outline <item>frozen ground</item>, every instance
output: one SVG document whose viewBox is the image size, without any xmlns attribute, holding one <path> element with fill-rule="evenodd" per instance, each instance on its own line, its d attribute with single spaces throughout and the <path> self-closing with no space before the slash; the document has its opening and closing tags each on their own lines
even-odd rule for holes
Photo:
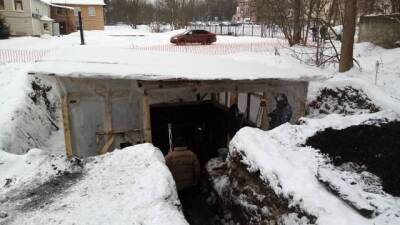
<svg viewBox="0 0 400 225">
<path fill-rule="evenodd" d="M 34 78 L 26 75 L 26 71 L 31 70 L 32 63 L 7 63 L 0 53 L 0 91 L 0 204 L 7 207 L 0 209 L 0 214 L 5 210 L 9 217 L 0 220 L 0 224 L 36 224 L 57 223 L 72 224 L 76 214 L 82 218 L 81 224 L 121 224 L 128 220 L 136 224 L 158 224 L 162 223 L 175 224 L 186 224 L 177 206 L 177 200 L 171 177 L 163 164 L 160 153 L 151 146 L 143 145 L 87 160 L 82 168 L 64 158 L 63 134 L 62 129 L 57 131 L 48 119 L 50 117 L 42 98 L 36 103 L 28 96 L 33 92 L 32 83 Z M 304 65 L 299 66 L 315 71 L 320 71 L 327 80 L 312 82 L 309 89 L 309 102 L 313 101 L 323 88 L 343 88 L 349 86 L 363 91 L 373 103 L 383 111 L 373 114 L 364 114 L 351 116 L 329 115 L 319 119 L 308 118 L 306 129 L 286 125 L 267 133 L 246 128 L 239 133 L 232 143 L 232 150 L 242 150 L 248 153 L 248 163 L 261 170 L 267 180 L 272 173 L 277 173 L 283 186 L 276 190 L 282 193 L 294 195 L 293 203 L 298 203 L 320 216 L 320 224 L 399 224 L 399 200 L 390 196 L 381 200 L 383 208 L 387 208 L 381 215 L 371 220 L 367 220 L 352 211 L 340 201 L 318 186 L 314 176 L 321 159 L 315 150 L 296 146 L 307 136 L 329 126 L 338 128 L 358 124 L 370 118 L 380 118 L 399 119 L 400 110 L 400 49 L 386 50 L 367 43 L 355 44 L 355 53 L 362 69 L 355 68 L 344 74 L 336 74 L 337 66 L 331 65 L 323 69 L 317 69 Z M 213 57 L 233 63 L 275 67 L 291 71 L 301 63 L 292 56 L 293 52 L 284 42 L 274 39 L 264 39 L 256 37 L 236 37 L 218 36 L 218 42 L 210 46 L 186 46 L 177 55 L 196 54 L 202 57 L 219 49 Z M 149 33 L 147 27 L 140 27 L 137 31 L 124 27 L 110 27 L 103 31 L 94 31 L 86 32 L 86 42 L 88 48 L 114 49 L 118 52 L 145 50 L 162 58 L 168 58 L 178 47 L 169 44 L 169 37 L 182 31 L 156 34 Z M 80 46 L 78 32 L 67 36 L 57 37 L 23 37 L 0 41 L 0 50 L 47 50 L 51 53 L 61 49 Z M 57 194 L 41 202 L 40 193 L 45 193 L 48 187 Z M 59 108 L 52 121 L 61 129 Z M 9 154 L 4 151 L 23 154 L 33 147 L 38 147 L 44 150 L 33 149 L 24 155 Z M 376 64 L 377 60 L 379 65 L 377 83 L 375 86 Z M 260 52 L 253 51 L 258 46 L 268 46 Z M 155 211 L 158 216 L 159 210 L 164 210 L 160 219 L 153 216 Z M 50 99 L 57 99 L 56 93 L 49 93 Z M 56 177 L 60 177 L 55 184 L 50 182 Z M 235 51 L 220 50 L 235 47 Z M 77 173 L 82 175 L 74 176 L 63 175 Z M 206 47 L 207 51 L 195 50 Z M 39 198 L 29 196 L 30 192 Z M 94 220 L 95 216 L 104 220 Z M 268 145 L 270 151 L 264 151 Z M 50 156 L 58 153 L 62 156 Z M 112 211 L 115 217 L 108 215 Z M 61 183 L 61 188 L 54 187 Z M 293 143 L 287 137 L 292 137 Z"/>
</svg>

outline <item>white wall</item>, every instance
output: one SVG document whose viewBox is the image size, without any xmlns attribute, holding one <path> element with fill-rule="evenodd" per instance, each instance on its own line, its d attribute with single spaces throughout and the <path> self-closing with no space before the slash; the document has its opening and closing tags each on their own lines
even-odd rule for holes
<svg viewBox="0 0 400 225">
<path fill-rule="evenodd" d="M 5 10 L 0 10 L 0 14 L 4 16 L 7 22 L 10 26 L 11 35 L 40 35 L 45 33 L 52 34 L 52 27 L 51 23 L 47 22 L 45 23 L 49 23 L 49 31 L 44 32 L 43 27 L 43 22 L 40 21 L 40 17 L 44 15 L 50 17 L 50 6 L 44 3 L 39 0 L 23 0 L 23 11 L 15 11 L 14 0 L 4 0 L 5 6 Z M 31 14 L 37 14 L 37 18 L 33 18 Z"/>
</svg>

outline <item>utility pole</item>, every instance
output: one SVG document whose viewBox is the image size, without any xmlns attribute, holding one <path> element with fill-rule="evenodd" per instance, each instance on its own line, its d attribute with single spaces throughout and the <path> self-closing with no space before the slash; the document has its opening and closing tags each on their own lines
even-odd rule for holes
<svg viewBox="0 0 400 225">
<path fill-rule="evenodd" d="M 85 45 L 84 36 L 83 30 L 83 26 L 81 14 L 81 11 L 78 11 L 79 25 L 80 35 L 81 41 L 81 45 Z"/>
</svg>

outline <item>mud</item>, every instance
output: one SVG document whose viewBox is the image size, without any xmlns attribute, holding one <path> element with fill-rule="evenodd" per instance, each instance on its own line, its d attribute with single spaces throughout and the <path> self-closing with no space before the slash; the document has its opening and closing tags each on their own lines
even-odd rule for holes
<svg viewBox="0 0 400 225">
<path fill-rule="evenodd" d="M 332 160 L 336 167 L 344 163 L 351 162 L 366 166 L 366 170 L 376 175 L 381 179 L 384 191 L 396 196 L 400 196 L 400 122 L 392 122 L 378 125 L 362 125 L 350 127 L 342 130 L 335 130 L 330 128 L 318 133 L 314 136 L 309 138 L 305 144 L 315 148 L 328 155 Z"/>
</svg>

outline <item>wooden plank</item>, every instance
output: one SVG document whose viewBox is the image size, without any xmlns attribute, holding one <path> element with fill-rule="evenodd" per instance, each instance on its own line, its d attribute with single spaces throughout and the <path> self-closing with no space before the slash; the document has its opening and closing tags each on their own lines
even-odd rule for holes
<svg viewBox="0 0 400 225">
<path fill-rule="evenodd" d="M 224 95 L 225 93 L 225 100 L 224 105 L 227 107 L 229 107 L 228 102 L 228 98 L 229 92 L 225 92 Z"/>
<path fill-rule="evenodd" d="M 150 110 L 149 99 L 148 95 L 143 95 L 142 100 L 143 119 L 143 134 L 145 142 L 150 143 L 152 143 L 151 123 Z"/>
<path fill-rule="evenodd" d="M 70 115 L 68 102 L 68 98 L 67 96 L 63 96 L 62 99 L 61 103 L 62 105 L 62 115 L 63 119 L 64 135 L 65 139 L 66 153 L 68 157 L 69 157 L 73 156 L 72 141 L 71 131 L 70 122 Z"/>
<path fill-rule="evenodd" d="M 246 118 L 249 122 L 250 120 L 250 115 L 251 99 L 251 94 L 249 93 L 247 93 L 247 97 L 246 108 Z"/>
<path fill-rule="evenodd" d="M 112 120 L 112 99 L 109 92 L 107 92 L 104 99 L 105 99 L 105 114 L 104 129 L 105 133 L 108 133 L 107 138 L 108 141 L 113 135 L 112 134 L 113 129 Z"/>
<path fill-rule="evenodd" d="M 266 101 L 266 104 L 264 108 L 263 106 L 263 110 L 261 119 L 261 123 L 260 128 L 263 130 L 268 130 L 269 126 L 268 109 L 268 105 L 271 103 L 268 101 L 268 97 L 267 92 L 263 92 L 263 98 L 262 96 L 261 101 Z"/>
<path fill-rule="evenodd" d="M 111 135 L 108 139 L 107 141 L 100 151 L 100 154 L 104 154 L 108 152 L 110 149 L 115 140 L 115 135 Z"/>
</svg>

